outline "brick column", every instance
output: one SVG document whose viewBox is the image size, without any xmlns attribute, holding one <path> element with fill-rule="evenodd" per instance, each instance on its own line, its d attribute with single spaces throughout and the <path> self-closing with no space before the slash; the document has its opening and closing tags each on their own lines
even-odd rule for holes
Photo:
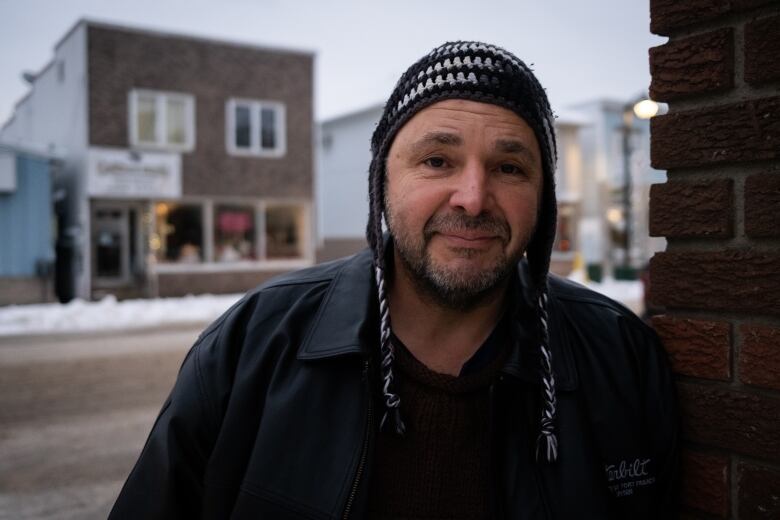
<svg viewBox="0 0 780 520">
<path fill-rule="evenodd" d="M 652 33 L 670 37 L 666 44 L 650 49 L 651 98 L 670 104 L 670 112 L 652 120 L 652 167 L 668 171 L 668 183 L 653 186 L 650 195 L 650 234 L 668 238 L 668 249 L 651 260 L 651 300 L 666 311 L 653 321 L 668 351 L 677 378 L 682 417 L 683 454 L 682 458 L 681 509 L 685 518 L 748 520 L 780 518 L 780 0 L 650 0 Z"/>
</svg>

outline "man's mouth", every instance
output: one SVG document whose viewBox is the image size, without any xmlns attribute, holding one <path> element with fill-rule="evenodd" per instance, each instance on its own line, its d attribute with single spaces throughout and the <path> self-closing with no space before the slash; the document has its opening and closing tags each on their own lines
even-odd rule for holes
<svg viewBox="0 0 780 520">
<path fill-rule="evenodd" d="M 456 247 L 469 248 L 482 248 L 491 245 L 501 237 L 491 233 L 482 233 L 471 230 L 465 230 L 463 231 L 449 231 L 436 233 L 441 237 L 449 244 Z"/>
</svg>

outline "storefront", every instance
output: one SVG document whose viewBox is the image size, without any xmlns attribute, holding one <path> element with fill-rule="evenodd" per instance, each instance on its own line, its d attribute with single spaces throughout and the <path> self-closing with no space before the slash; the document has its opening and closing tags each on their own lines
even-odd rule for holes
<svg viewBox="0 0 780 520">
<path fill-rule="evenodd" d="M 87 191 L 89 202 L 89 254 L 91 295 L 96 298 L 108 293 L 123 297 L 165 296 L 204 292 L 229 292 L 246 290 L 247 284 L 257 283 L 280 272 L 310 265 L 312 260 L 310 229 L 311 212 L 308 201 L 289 198 L 181 196 L 181 161 L 178 153 L 142 152 L 108 148 L 90 148 L 87 163 Z"/>
</svg>

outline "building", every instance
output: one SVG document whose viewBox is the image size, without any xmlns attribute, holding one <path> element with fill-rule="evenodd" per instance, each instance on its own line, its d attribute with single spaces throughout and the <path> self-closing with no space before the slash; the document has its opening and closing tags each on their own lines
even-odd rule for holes
<svg viewBox="0 0 780 520">
<path fill-rule="evenodd" d="M 551 261 L 552 272 L 565 275 L 572 271 L 578 254 L 582 257 L 592 277 L 599 279 L 605 274 L 611 274 L 624 265 L 625 252 L 624 194 L 626 162 L 631 176 L 630 239 L 630 271 L 641 268 L 654 252 L 665 248 L 665 240 L 648 237 L 648 201 L 650 184 L 664 181 L 664 174 L 649 167 L 649 121 L 634 118 L 626 126 L 623 117 L 628 104 L 609 100 L 600 100 L 579 105 L 557 113 L 556 126 L 558 157 L 556 176 L 556 191 L 558 202 L 558 228 Z M 366 246 L 365 233 L 368 211 L 368 168 L 370 161 L 370 138 L 383 111 L 379 104 L 321 122 L 317 188 L 318 210 L 318 229 L 317 260 L 323 261 L 354 252 Z"/>
<path fill-rule="evenodd" d="M 179 295 L 206 292 L 242 292 L 273 275 L 313 263 L 313 53 L 261 47 L 122 27 L 81 19 L 55 46 L 53 59 L 40 73 L 29 76 L 30 88 L 0 132 L 0 140 L 19 145 L 33 145 L 59 151 L 64 163 L 56 184 L 67 198 L 60 216 L 60 232 L 70 239 L 62 254 L 70 254 L 72 296 L 92 298 L 112 293 L 120 297 Z"/>
<path fill-rule="evenodd" d="M 367 246 L 365 235 L 368 215 L 368 170 L 371 159 L 370 142 L 374 129 L 382 114 L 383 105 L 379 104 L 324 121 L 320 124 L 317 173 L 318 225 L 317 261 L 325 261 L 351 254 Z"/>
<path fill-rule="evenodd" d="M 599 278 L 603 272 L 631 277 L 636 270 L 644 267 L 655 252 L 665 250 L 666 239 L 649 236 L 649 193 L 651 185 L 665 181 L 665 172 L 653 169 L 650 165 L 650 120 L 635 117 L 632 112 L 634 102 L 601 99 L 576 105 L 571 108 L 589 122 L 580 132 L 583 171 L 585 175 L 585 181 L 581 188 L 582 210 L 579 221 L 579 248 L 592 276 Z M 630 203 L 626 204 L 627 192 Z M 626 214 L 629 222 L 627 232 Z"/>
<path fill-rule="evenodd" d="M 54 300 L 55 234 L 56 224 L 54 220 L 53 177 L 59 165 L 59 159 L 45 151 L 25 149 L 0 144 L 0 245 L 0 305 L 47 302 Z"/>
</svg>

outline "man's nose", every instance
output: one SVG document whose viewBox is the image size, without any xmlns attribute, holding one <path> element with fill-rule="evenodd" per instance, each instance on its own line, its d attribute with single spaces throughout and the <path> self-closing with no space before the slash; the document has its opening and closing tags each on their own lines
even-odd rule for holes
<svg viewBox="0 0 780 520">
<path fill-rule="evenodd" d="M 454 184 L 452 194 L 450 198 L 450 205 L 454 207 L 460 208 L 467 214 L 471 216 L 477 216 L 487 209 L 490 204 L 492 195 L 490 194 L 488 173 L 483 165 L 475 161 L 466 164 L 453 180 Z"/>
</svg>

